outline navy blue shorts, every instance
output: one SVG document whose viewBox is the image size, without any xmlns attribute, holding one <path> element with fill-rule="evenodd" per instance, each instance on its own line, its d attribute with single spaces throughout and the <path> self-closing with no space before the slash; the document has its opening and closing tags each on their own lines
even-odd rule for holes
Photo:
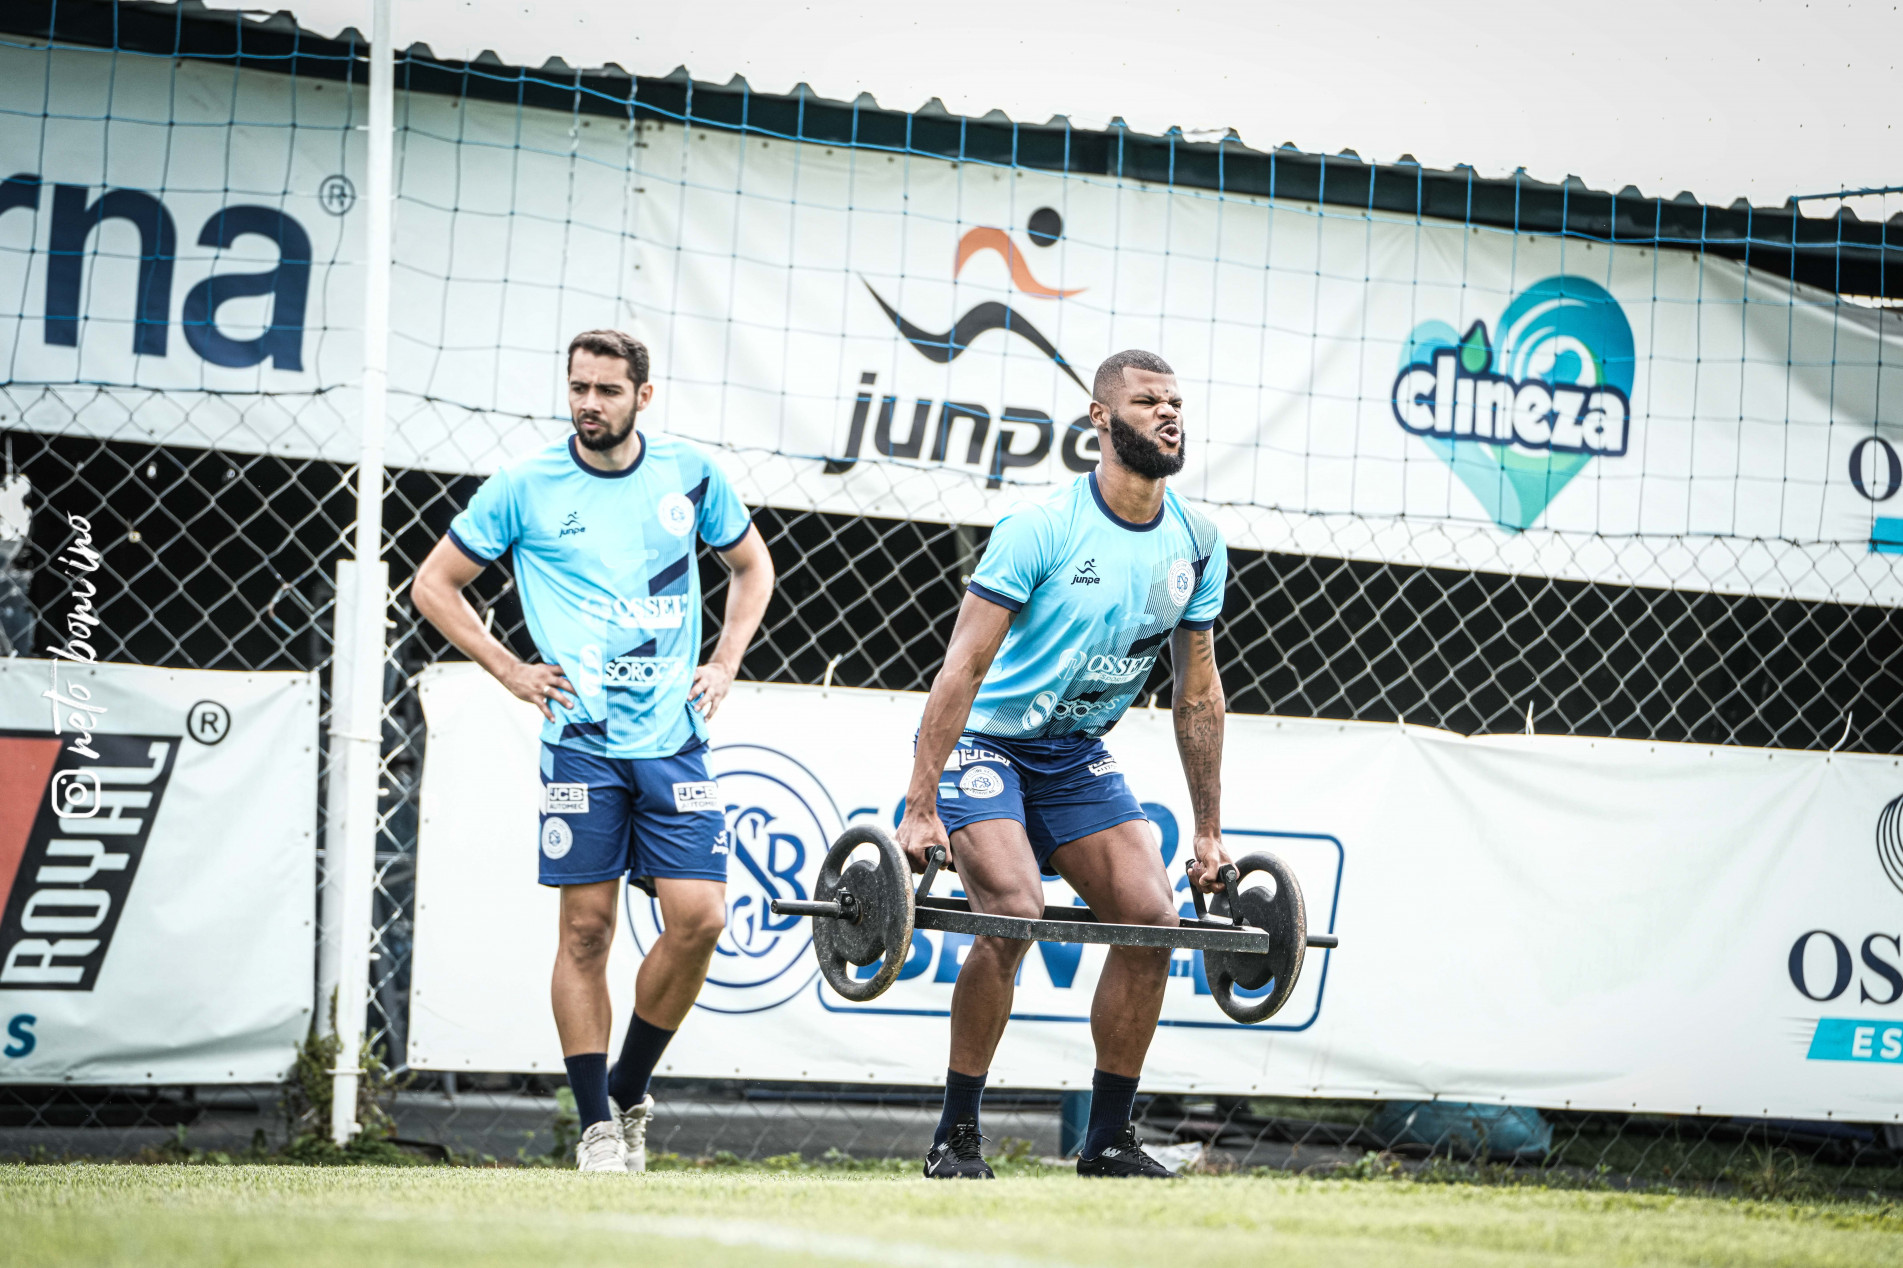
<svg viewBox="0 0 1903 1268">
<path fill-rule="evenodd" d="M 1125 822 L 1147 818 L 1112 757 L 1098 739 L 1080 736 L 1012 741 L 968 733 L 961 736 L 939 780 L 938 813 L 949 834 L 983 820 L 1012 819 L 1023 825 L 1041 871 L 1053 874 L 1048 859 L 1060 846 Z"/>
<path fill-rule="evenodd" d="M 705 745 L 672 757 L 636 759 L 602 757 L 544 743 L 541 756 L 540 883 L 551 886 L 579 885 L 630 877 L 638 884 L 657 878 L 726 879 L 729 850 L 724 811 L 718 786 L 707 773 Z"/>
</svg>

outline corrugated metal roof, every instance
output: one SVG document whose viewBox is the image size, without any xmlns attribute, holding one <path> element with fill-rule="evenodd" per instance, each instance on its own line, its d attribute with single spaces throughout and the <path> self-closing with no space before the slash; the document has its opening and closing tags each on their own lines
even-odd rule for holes
<svg viewBox="0 0 1903 1268">
<path fill-rule="evenodd" d="M 413 44 L 398 57 L 399 88 L 602 116 L 671 120 L 774 137 L 1321 204 L 1625 245 L 1710 253 L 1743 262 L 1763 273 L 1838 293 L 1903 300 L 1903 214 L 1882 223 L 1862 221 L 1848 207 L 1829 219 L 1801 216 L 1794 201 L 1777 208 L 1705 204 L 1686 191 L 1663 199 L 1627 186 L 1616 193 L 1593 189 L 1575 177 L 1555 185 L 1518 172 L 1506 178 L 1480 176 L 1469 168 L 1429 169 L 1407 160 L 1369 164 L 1351 151 L 1326 156 L 1286 146 L 1264 152 L 1243 146 L 1233 132 L 1141 134 L 1114 120 L 1106 130 L 1076 128 L 1060 115 L 1041 123 L 1015 122 L 996 109 L 981 117 L 954 115 L 936 99 L 913 111 L 885 109 L 867 93 L 850 102 L 822 98 L 804 83 L 783 94 L 757 93 L 738 74 L 722 85 L 694 80 L 684 66 L 665 76 L 635 76 L 614 65 L 579 70 L 557 56 L 534 68 L 509 66 L 491 52 L 463 61 L 437 58 L 427 45 Z M 0 10 L 0 29 L 70 42 L 240 62 L 264 70 L 333 79 L 362 78 L 363 37 L 351 28 L 328 37 L 303 29 L 288 11 L 262 16 L 209 9 L 194 0 L 173 5 L 130 0 L 15 0 Z"/>
</svg>

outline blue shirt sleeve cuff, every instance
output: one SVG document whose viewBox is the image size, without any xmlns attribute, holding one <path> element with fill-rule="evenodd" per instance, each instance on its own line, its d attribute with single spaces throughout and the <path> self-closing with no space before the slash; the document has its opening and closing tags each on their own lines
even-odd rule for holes
<svg viewBox="0 0 1903 1268">
<path fill-rule="evenodd" d="M 750 512 L 745 524 L 738 533 L 729 541 L 723 544 L 709 542 L 711 548 L 718 552 L 725 552 L 738 546 L 745 538 L 752 527 L 752 516 Z"/>
<path fill-rule="evenodd" d="M 968 583 L 968 592 L 982 599 L 999 606 L 1014 614 L 1022 610 L 1022 603 L 982 585 L 975 581 Z"/>
<path fill-rule="evenodd" d="M 1180 628 L 1195 631 L 1206 631 L 1213 628 L 1216 617 L 1205 620 L 1199 620 L 1183 619 L 1178 622 Z"/>
<path fill-rule="evenodd" d="M 446 538 L 471 560 L 485 566 L 493 564 L 495 560 L 484 557 L 472 548 L 452 528 L 446 531 Z"/>
</svg>

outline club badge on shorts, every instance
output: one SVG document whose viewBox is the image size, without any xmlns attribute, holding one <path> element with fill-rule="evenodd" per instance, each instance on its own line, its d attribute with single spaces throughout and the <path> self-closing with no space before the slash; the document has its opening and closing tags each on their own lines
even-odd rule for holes
<svg viewBox="0 0 1903 1268">
<path fill-rule="evenodd" d="M 997 772 L 985 766 L 973 766 L 965 770 L 959 781 L 960 791 L 966 796 L 979 799 L 987 799 L 999 795 L 1004 789 L 1004 782 Z"/>
<path fill-rule="evenodd" d="M 572 829 L 563 818 L 551 817 L 544 822 L 541 834 L 541 848 L 544 855 L 551 860 L 562 859 L 570 850 L 573 843 Z"/>
</svg>

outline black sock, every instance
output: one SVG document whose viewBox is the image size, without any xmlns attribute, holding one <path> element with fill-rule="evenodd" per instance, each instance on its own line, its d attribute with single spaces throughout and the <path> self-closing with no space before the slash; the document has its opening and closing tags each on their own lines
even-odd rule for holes
<svg viewBox="0 0 1903 1268">
<path fill-rule="evenodd" d="M 1085 1140 L 1080 1153 L 1084 1158 L 1096 1158 L 1105 1147 L 1113 1143 L 1131 1120 L 1139 1079 L 1117 1075 L 1098 1069 L 1093 1071 L 1092 1095 Z"/>
<path fill-rule="evenodd" d="M 647 1094 L 651 1076 L 664 1050 L 676 1032 L 657 1027 L 645 1021 L 636 1014 L 632 1014 L 619 1059 L 607 1077 L 608 1091 L 624 1110 L 630 1110 L 639 1105 Z"/>
<path fill-rule="evenodd" d="M 978 1121 L 981 1099 L 987 1076 L 983 1074 L 972 1076 L 948 1069 L 943 1110 L 933 1140 L 934 1146 L 945 1143 L 955 1123 L 967 1118 Z"/>
<path fill-rule="evenodd" d="M 606 1053 L 588 1053 L 565 1057 L 569 1085 L 573 1095 L 581 1127 L 584 1131 L 594 1124 L 609 1119 Z"/>
</svg>

